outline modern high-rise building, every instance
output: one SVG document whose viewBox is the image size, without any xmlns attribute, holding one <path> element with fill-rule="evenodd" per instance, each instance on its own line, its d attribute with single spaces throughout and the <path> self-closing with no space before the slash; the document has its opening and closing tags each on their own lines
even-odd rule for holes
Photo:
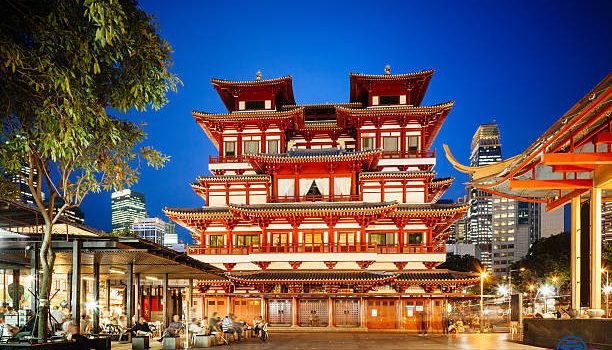
<svg viewBox="0 0 612 350">
<path fill-rule="evenodd" d="M 540 203 L 535 203 L 521 202 L 497 196 L 493 196 L 493 213 L 492 260 L 492 269 L 495 274 L 506 274 L 511 264 L 526 256 L 532 243 L 539 238 L 540 226 Z"/>
<path fill-rule="evenodd" d="M 178 239 L 178 235 L 176 232 L 176 227 L 175 223 L 171 222 L 167 223 L 166 222 L 165 233 L 163 243 L 163 245 L 169 248 L 173 248 L 173 246 L 179 243 Z"/>
<path fill-rule="evenodd" d="M 164 244 L 165 235 L 167 234 L 166 230 L 167 224 L 166 222 L 159 218 L 139 218 L 134 221 L 132 228 L 132 232 L 136 234 L 141 238 L 154 242 L 161 245 Z"/>
<path fill-rule="evenodd" d="M 111 196 L 112 220 L 112 231 L 131 231 L 135 220 L 148 217 L 145 205 L 145 195 L 141 193 L 127 189 L 124 190 L 113 192 Z"/>
<path fill-rule="evenodd" d="M 565 214 L 563 208 L 559 208 L 551 212 L 547 212 L 543 206 L 540 212 L 540 217 L 539 234 L 534 240 L 534 242 L 539 239 L 549 237 L 560 233 L 565 231 Z M 604 238 L 605 236 L 605 230 L 604 232 Z"/>
<path fill-rule="evenodd" d="M 482 262 L 487 268 L 491 268 L 492 264 L 491 254 L 493 229 L 492 228 L 492 195 L 484 191 L 470 187 L 467 189 L 470 208 L 466 216 L 466 238 L 468 243 L 477 244 L 481 250 L 482 258 Z M 470 166 L 481 166 L 498 162 L 502 160 L 500 137 L 499 130 L 497 124 L 482 124 L 477 130 L 472 139 L 470 160 Z"/>
<path fill-rule="evenodd" d="M 24 165 L 19 173 L 13 174 L 6 176 L 17 188 L 18 192 L 17 196 L 17 200 L 23 203 L 31 206 L 35 206 L 34 198 L 30 189 L 28 185 L 28 177 L 30 172 L 30 168 Z M 34 169 L 34 186 L 37 186 L 37 171 L 38 170 Z"/>
<path fill-rule="evenodd" d="M 32 207 L 37 207 L 32 193 L 28 185 L 28 177 L 30 173 L 30 168 L 26 166 L 23 166 L 18 174 L 14 174 L 6 176 L 16 187 L 18 192 L 15 200 Z M 79 224 L 84 224 L 84 214 L 80 208 L 76 207 L 72 207 L 68 209 L 65 209 L 62 215 L 62 221 Z M 64 205 L 65 201 L 60 197 L 56 197 L 54 203 L 54 213 L 57 213 L 60 208 Z M 38 186 L 37 180 L 38 178 L 36 169 L 34 169 L 33 183 L 35 187 Z M 42 192 L 42 198 L 45 206 L 49 206 L 49 203 L 45 192 Z"/>
</svg>

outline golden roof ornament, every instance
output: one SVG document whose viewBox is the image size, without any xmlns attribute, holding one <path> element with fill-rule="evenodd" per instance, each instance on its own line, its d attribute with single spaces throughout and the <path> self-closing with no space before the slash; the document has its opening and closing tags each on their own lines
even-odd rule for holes
<svg viewBox="0 0 612 350">
<path fill-rule="evenodd" d="M 256 80 L 258 81 L 262 80 L 261 79 L 262 74 L 261 71 L 258 70 L 256 73 Z"/>
<path fill-rule="evenodd" d="M 385 75 L 390 75 L 390 65 L 386 65 L 385 68 Z"/>
</svg>

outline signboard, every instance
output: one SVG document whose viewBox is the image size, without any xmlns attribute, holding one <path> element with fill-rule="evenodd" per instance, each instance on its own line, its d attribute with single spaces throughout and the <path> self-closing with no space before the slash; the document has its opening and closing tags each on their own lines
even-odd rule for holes
<svg viewBox="0 0 612 350">
<path fill-rule="evenodd" d="M 377 317 L 377 309 L 372 309 L 371 312 L 372 317 Z"/>
<path fill-rule="evenodd" d="M 422 305 L 417 305 L 416 307 L 416 311 L 419 312 L 423 312 L 424 310 L 424 306 Z"/>
<path fill-rule="evenodd" d="M 522 294 L 518 293 L 520 294 L 515 294 L 511 295 L 510 304 L 510 317 L 511 321 L 520 322 L 522 321 Z"/>
<path fill-rule="evenodd" d="M 414 306 L 410 305 L 408 305 L 407 307 L 406 305 L 407 316 L 409 317 L 413 317 L 414 315 Z"/>
</svg>

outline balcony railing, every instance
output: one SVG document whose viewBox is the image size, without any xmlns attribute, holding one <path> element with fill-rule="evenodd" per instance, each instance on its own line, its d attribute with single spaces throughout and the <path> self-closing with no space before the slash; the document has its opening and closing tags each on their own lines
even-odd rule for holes
<svg viewBox="0 0 612 350">
<path fill-rule="evenodd" d="M 331 244 L 318 244 L 314 245 L 302 244 L 287 244 L 285 245 L 271 245 L 229 246 L 204 247 L 196 246 L 188 246 L 188 254 L 199 255 L 242 255 L 272 253 L 367 253 L 390 254 L 419 254 L 434 253 L 445 254 L 445 246 L 403 245 L 388 245 L 366 244 L 347 245 Z"/>
<path fill-rule="evenodd" d="M 381 158 L 388 159 L 394 159 L 417 158 L 435 158 L 436 154 L 435 155 L 435 150 L 427 150 L 423 151 L 394 151 L 388 152 L 384 151 Z"/>
<path fill-rule="evenodd" d="M 284 196 L 270 197 L 270 202 L 275 203 L 282 203 L 305 202 L 317 202 L 321 201 L 326 202 L 339 202 L 356 201 L 360 200 L 359 195 L 308 195 L 304 196 Z"/>
<path fill-rule="evenodd" d="M 215 163 L 234 163 L 249 162 L 246 158 L 241 155 L 233 156 L 214 156 L 210 155 L 209 158 L 209 162 L 210 164 Z"/>
</svg>

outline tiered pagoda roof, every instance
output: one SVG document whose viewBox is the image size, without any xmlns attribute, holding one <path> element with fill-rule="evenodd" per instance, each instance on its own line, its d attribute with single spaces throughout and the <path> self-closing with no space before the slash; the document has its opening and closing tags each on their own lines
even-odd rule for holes
<svg viewBox="0 0 612 350">
<path fill-rule="evenodd" d="M 421 104 L 430 81 L 434 72 L 432 69 L 423 71 L 405 74 L 391 74 L 388 66 L 385 75 L 374 75 L 355 73 L 350 73 L 350 102 L 361 102 L 367 105 L 368 93 L 371 89 L 373 85 L 381 83 L 388 86 L 390 82 L 401 86 L 409 92 L 411 104 L 417 106 Z"/>
</svg>

